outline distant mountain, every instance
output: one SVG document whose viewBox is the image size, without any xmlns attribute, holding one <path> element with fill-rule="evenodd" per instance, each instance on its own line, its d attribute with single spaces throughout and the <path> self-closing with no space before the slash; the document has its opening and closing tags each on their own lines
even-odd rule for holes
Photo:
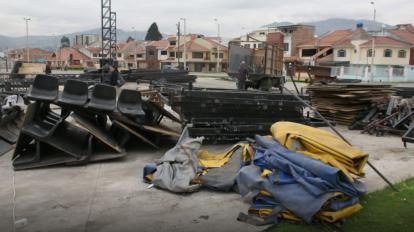
<svg viewBox="0 0 414 232">
<path fill-rule="evenodd" d="M 328 19 L 319 21 L 309 22 L 299 22 L 298 24 L 312 25 L 315 26 L 315 33 L 319 36 L 331 31 L 343 29 L 354 29 L 358 23 L 363 23 L 366 30 L 380 30 L 384 25 L 385 29 L 393 26 L 379 22 L 375 22 L 371 20 L 358 20 L 338 18 L 332 18 Z M 262 27 L 276 27 L 281 26 L 292 25 L 295 23 L 289 22 L 275 22 Z"/>
<path fill-rule="evenodd" d="M 76 35 L 85 34 L 101 34 L 100 29 L 93 29 L 89 30 L 54 36 L 29 36 L 29 47 L 35 48 L 40 48 L 53 51 L 60 43 L 60 39 L 64 36 L 68 37 L 71 41 L 71 44 L 73 44 Z M 0 51 L 5 50 L 9 48 L 21 48 L 26 47 L 26 36 L 18 37 L 12 37 L 4 36 L 0 35 Z M 145 39 L 146 32 L 142 31 L 126 31 L 118 28 L 117 32 L 118 42 L 125 42 L 129 37 L 141 39 Z"/>
</svg>

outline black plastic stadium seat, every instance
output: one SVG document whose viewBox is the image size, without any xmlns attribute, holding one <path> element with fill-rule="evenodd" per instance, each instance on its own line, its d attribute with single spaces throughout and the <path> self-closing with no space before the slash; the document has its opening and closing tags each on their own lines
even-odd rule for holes
<svg viewBox="0 0 414 232">
<path fill-rule="evenodd" d="M 88 107 L 89 108 L 94 110 L 110 112 L 114 111 L 116 107 L 116 91 L 115 87 L 103 84 L 96 84 L 94 88 L 92 94 Z"/>
<path fill-rule="evenodd" d="M 87 103 L 88 97 L 88 86 L 86 82 L 79 81 L 75 80 L 68 80 L 65 84 L 64 89 L 61 95 L 57 101 L 61 104 L 77 106 L 83 106 Z"/>
<path fill-rule="evenodd" d="M 37 75 L 31 88 L 27 96 L 28 98 L 32 100 L 36 100 L 50 102 L 54 101 L 57 98 L 58 94 L 58 80 L 56 77 L 45 75 Z"/>
<path fill-rule="evenodd" d="M 22 128 L 22 132 L 36 139 L 43 140 L 41 139 L 46 139 L 53 134 L 53 133 L 63 120 L 60 116 L 50 111 L 48 111 L 41 117 L 31 122 L 27 125 Z"/>
<path fill-rule="evenodd" d="M 142 108 L 142 104 L 141 93 L 137 91 L 133 90 L 129 90 L 125 89 L 121 93 L 118 100 L 118 109 L 121 113 L 126 115 L 129 116 L 143 116 L 146 114 L 145 113 Z"/>
</svg>

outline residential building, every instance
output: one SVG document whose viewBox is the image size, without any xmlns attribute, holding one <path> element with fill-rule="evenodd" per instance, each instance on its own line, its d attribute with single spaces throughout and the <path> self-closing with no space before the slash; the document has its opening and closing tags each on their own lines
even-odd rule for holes
<svg viewBox="0 0 414 232">
<path fill-rule="evenodd" d="M 412 44 L 410 45 L 414 46 L 414 27 L 410 24 L 399 24 L 401 25 L 397 25 L 396 28 L 386 30 L 389 36 L 394 38 Z M 414 65 L 414 47 L 412 47 L 410 50 L 410 59 L 409 63 L 410 65 Z"/>
<path fill-rule="evenodd" d="M 54 52 L 48 57 L 47 61 L 52 67 L 57 68 L 78 68 L 80 69 L 88 67 L 93 67 L 94 65 L 94 61 L 89 57 L 83 53 L 78 50 L 74 48 L 67 47 L 63 47 L 58 49 Z"/>
<path fill-rule="evenodd" d="M 274 37 L 282 39 L 284 41 L 279 46 L 283 46 L 284 54 L 285 61 L 294 61 L 298 60 L 298 45 L 310 40 L 314 39 L 315 27 L 308 25 L 297 24 L 295 25 L 283 26 L 271 28 L 262 28 L 254 31 L 237 39 L 239 40 L 241 45 L 248 48 L 263 48 L 265 42 L 269 42 L 268 39 Z"/>
<path fill-rule="evenodd" d="M 170 36 L 168 39 L 169 45 L 166 51 L 168 52 L 168 59 L 161 61 L 161 65 L 182 66 L 184 61 L 184 55 L 186 58 L 187 69 L 191 72 L 216 72 L 218 58 L 221 65 L 220 70 L 223 71 L 227 70 L 228 62 L 228 48 L 220 43 L 213 37 L 207 37 L 200 35 L 190 34 L 192 35 L 180 36 L 179 42 L 177 36 Z M 185 50 L 187 54 L 183 54 Z"/>
<path fill-rule="evenodd" d="M 254 49 L 257 48 L 263 48 L 265 43 L 267 39 L 267 34 L 276 32 L 279 30 L 276 28 L 261 28 L 242 36 L 236 40 L 240 40 L 240 45 L 245 47 Z"/>
<path fill-rule="evenodd" d="M 299 45 L 314 38 L 315 32 L 315 27 L 310 25 L 307 25 L 297 24 L 295 25 L 283 26 L 277 27 L 278 31 L 282 32 L 284 36 L 284 53 L 285 61 L 294 61 L 298 60 L 298 56 L 299 52 L 298 45 Z"/>
<path fill-rule="evenodd" d="M 307 64 L 315 65 L 318 62 L 333 62 L 333 46 L 337 43 L 341 41 L 351 35 L 352 35 L 352 30 L 348 29 L 346 30 L 340 30 L 329 32 L 322 36 L 313 38 L 303 43 L 297 45 L 298 49 L 297 56 L 298 54 L 298 60 Z"/>
<path fill-rule="evenodd" d="M 29 51 L 29 61 L 34 62 L 45 62 L 47 59 L 51 54 L 51 52 L 42 49 L 36 48 L 31 48 L 27 49 L 25 48 L 22 48 L 18 49 L 12 49 L 7 51 L 7 59 L 12 62 L 17 61 L 27 61 L 27 51 Z"/>
</svg>

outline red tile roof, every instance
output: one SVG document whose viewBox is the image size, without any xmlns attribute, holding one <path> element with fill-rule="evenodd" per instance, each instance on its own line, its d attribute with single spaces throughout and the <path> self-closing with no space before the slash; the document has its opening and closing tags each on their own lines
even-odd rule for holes
<svg viewBox="0 0 414 232">
<path fill-rule="evenodd" d="M 49 56 L 49 60 L 51 60 L 58 59 L 62 61 L 66 61 L 70 59 L 71 56 L 72 58 L 72 60 L 76 60 L 91 61 L 91 58 L 90 58 L 78 50 L 74 48 L 61 48 L 56 52 L 55 52 Z M 57 56 L 52 56 L 55 55 Z"/>
<path fill-rule="evenodd" d="M 167 40 L 160 40 L 158 41 L 150 41 L 148 45 L 153 46 L 154 46 L 158 49 L 164 49 L 168 48 L 169 44 L 169 41 Z"/>
<path fill-rule="evenodd" d="M 31 61 L 36 60 L 40 60 L 42 59 L 47 60 L 47 59 L 51 54 L 51 52 L 42 49 L 36 48 L 29 48 L 29 58 Z M 13 56 L 20 55 L 21 57 L 21 59 L 26 59 L 27 49 L 25 48 L 21 48 L 19 49 L 13 49 L 8 51 L 8 56 Z M 17 57 L 14 58 L 17 59 Z"/>
<path fill-rule="evenodd" d="M 336 43 L 353 34 L 351 29 L 346 29 L 348 30 L 339 30 L 327 33 L 319 38 L 313 39 L 309 41 L 299 45 L 298 47 L 315 47 L 313 46 L 326 47 L 332 46 Z"/>
<path fill-rule="evenodd" d="M 397 47 L 407 48 L 408 47 L 412 47 L 412 44 L 402 41 L 386 36 L 375 36 L 375 46 Z M 368 47 L 372 46 L 372 40 L 369 40 L 369 41 L 361 45 L 361 47 Z"/>
<path fill-rule="evenodd" d="M 390 33 L 396 36 L 400 39 L 413 45 L 414 45 L 414 33 L 411 32 L 407 30 L 395 29 L 389 29 L 391 30 L 386 30 Z"/>
</svg>

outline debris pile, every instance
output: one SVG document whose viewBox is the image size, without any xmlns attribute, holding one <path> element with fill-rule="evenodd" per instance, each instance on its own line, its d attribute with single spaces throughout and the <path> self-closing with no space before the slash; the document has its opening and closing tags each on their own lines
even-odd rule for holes
<svg viewBox="0 0 414 232">
<path fill-rule="evenodd" d="M 357 117 L 355 121 L 349 128 L 362 130 L 362 133 L 374 134 L 377 136 L 383 136 L 386 134 L 393 134 L 401 136 L 405 147 L 407 147 L 407 143 L 414 143 L 414 97 L 408 99 L 397 96 L 392 96 L 387 104 L 378 105 L 361 113 L 359 117 Z"/>
<path fill-rule="evenodd" d="M 389 99 L 395 92 L 391 85 L 373 84 L 360 84 L 362 83 L 348 84 L 331 83 L 329 84 L 318 84 L 310 86 L 307 89 L 310 95 L 312 104 L 323 116 L 332 121 L 345 125 L 350 125 L 360 113 L 374 105 L 380 105 L 388 102 Z"/>
<path fill-rule="evenodd" d="M 59 85 L 57 77 L 38 74 L 27 96 L 33 102 L 28 106 L 21 130 L 13 156 L 13 165 L 16 170 L 35 168 L 59 164 L 85 164 L 89 162 L 120 158 L 126 155 L 125 146 L 132 136 L 156 148 L 159 148 L 151 139 L 154 135 L 179 136 L 177 133 L 159 124 L 164 114 L 163 110 L 154 106 L 152 102 L 142 100 L 140 91 L 131 90 L 122 90 L 118 99 L 115 87 L 97 83 L 90 94 L 87 82 L 72 80 L 67 81 L 62 92 L 58 90 Z M 60 107 L 60 112 L 53 107 L 51 105 Z"/>
<path fill-rule="evenodd" d="M 238 219 L 254 225 L 264 225 L 278 223 L 280 219 L 306 222 L 319 221 L 334 223 L 359 211 L 362 207 L 359 203 L 359 196 L 365 192 L 364 185 L 354 176 L 361 177 L 365 176 L 363 170 L 368 158 L 367 154 L 349 145 L 336 136 L 323 130 L 289 122 L 280 122 L 272 126 L 272 136 L 265 137 L 257 136 L 253 144 L 238 144 L 221 154 L 213 154 L 206 151 L 199 151 L 203 138 L 189 138 L 186 129 L 176 147 L 167 152 L 156 164 L 147 165 L 144 169 L 144 181 L 153 184 L 159 188 L 178 193 L 193 192 L 203 187 L 219 191 L 237 191 L 246 199 L 250 199 L 251 203 L 249 214 L 240 213 Z"/>
<path fill-rule="evenodd" d="M 18 95 L 10 95 L 4 98 L 1 98 L 0 105 L 0 156 L 11 150 L 16 142 L 21 128 L 22 120 L 26 106 L 22 97 Z"/>
</svg>

